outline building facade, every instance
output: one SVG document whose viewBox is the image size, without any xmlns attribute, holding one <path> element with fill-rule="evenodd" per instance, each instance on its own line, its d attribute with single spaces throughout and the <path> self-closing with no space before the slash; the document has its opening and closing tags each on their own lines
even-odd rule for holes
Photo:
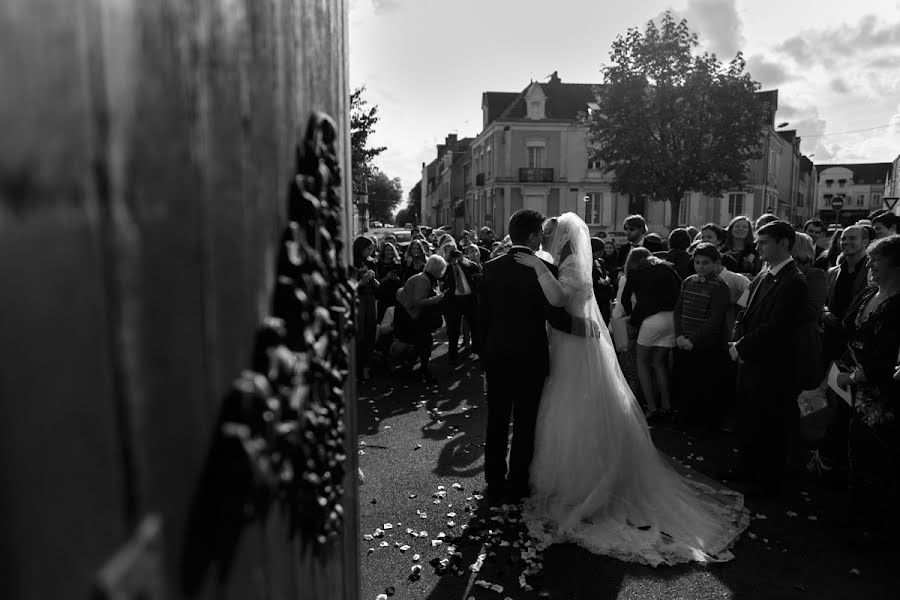
<svg viewBox="0 0 900 600">
<path fill-rule="evenodd" d="M 883 207 L 887 183 L 893 167 L 892 163 L 878 163 L 846 164 L 816 164 L 817 184 L 816 190 L 818 215 L 826 224 L 837 223 L 848 225 L 865 218 L 870 212 Z M 838 214 L 832 207 L 833 200 L 839 197 L 843 200 L 843 206 Z"/>
<path fill-rule="evenodd" d="M 891 166 L 885 188 L 885 203 L 884 207 L 892 210 L 895 214 L 900 215 L 900 155 L 898 155 L 891 164 Z"/>
<path fill-rule="evenodd" d="M 488 225 L 499 235 L 505 235 L 509 216 L 519 209 L 530 208 L 551 216 L 571 211 L 583 217 L 593 231 L 616 228 L 633 207 L 627 195 L 612 193 L 612 177 L 588 160 L 587 127 L 581 123 L 580 116 L 594 100 L 593 88 L 597 84 L 563 83 L 555 72 L 547 83 L 531 82 L 521 93 L 485 92 L 482 99 L 483 129 L 471 144 L 470 182 L 466 194 L 465 226 L 470 229 Z"/>
<path fill-rule="evenodd" d="M 532 208 L 552 217 L 572 210 L 582 216 L 593 234 L 600 230 L 619 230 L 625 217 L 633 212 L 645 215 L 651 230 L 667 236 L 671 219 L 671 203 L 652 201 L 612 191 L 613 176 L 589 160 L 588 129 L 580 117 L 593 106 L 595 84 L 564 83 L 555 72 L 546 83 L 532 82 L 521 92 L 485 92 L 482 96 L 483 130 L 466 145 L 469 155 L 463 159 L 442 157 L 450 147 L 458 150 L 464 143 L 449 135 L 444 145 L 438 145 L 438 157 L 422 170 L 423 223 L 431 225 L 453 225 L 456 231 L 490 226 L 498 235 L 505 235 L 509 215 L 522 208 Z M 799 152 L 800 140 L 795 131 L 779 131 L 775 125 L 778 90 L 759 92 L 760 99 L 770 104 L 770 115 L 762 132 L 763 156 L 749 163 L 747 182 L 715 198 L 691 191 L 682 198 L 677 223 L 683 226 L 714 222 L 724 225 L 737 215 L 746 215 L 753 219 L 768 211 L 797 225 L 817 214 L 815 200 L 816 179 L 812 162 Z"/>
</svg>

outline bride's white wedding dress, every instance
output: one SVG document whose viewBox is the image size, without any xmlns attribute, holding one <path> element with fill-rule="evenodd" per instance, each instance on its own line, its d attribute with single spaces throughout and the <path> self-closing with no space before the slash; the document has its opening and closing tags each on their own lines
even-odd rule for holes
<svg viewBox="0 0 900 600">
<path fill-rule="evenodd" d="M 550 329 L 550 373 L 544 387 L 537 424 L 535 450 L 531 471 L 532 496 L 525 502 L 525 521 L 541 548 L 556 542 L 573 542 L 593 552 L 628 561 L 652 565 L 731 560 L 729 548 L 749 523 L 742 496 L 728 489 L 718 490 L 678 474 L 654 447 L 643 412 L 619 368 L 614 347 L 595 303 L 591 283 L 591 253 L 587 226 L 576 214 L 560 216 L 550 250 L 559 267 L 559 280 L 548 273 L 539 279 L 550 303 L 565 307 L 571 315 L 600 323 L 600 336 L 582 337 Z"/>
</svg>

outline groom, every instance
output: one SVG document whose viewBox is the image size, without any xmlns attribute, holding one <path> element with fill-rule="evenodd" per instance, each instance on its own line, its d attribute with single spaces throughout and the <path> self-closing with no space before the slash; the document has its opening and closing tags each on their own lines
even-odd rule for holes
<svg viewBox="0 0 900 600">
<path fill-rule="evenodd" d="M 488 414 L 485 454 L 486 496 L 489 502 L 496 503 L 504 499 L 515 504 L 529 494 L 529 471 L 534 451 L 534 437 L 539 404 L 545 379 L 549 372 L 549 350 L 546 323 L 571 334 L 574 320 L 564 309 L 552 307 L 545 298 L 534 269 L 517 263 L 512 256 L 519 252 L 535 253 L 555 223 L 548 222 L 543 231 L 544 217 L 538 211 L 523 209 L 510 216 L 508 231 L 512 245 L 507 254 L 494 259 L 485 264 L 479 292 L 479 325 L 482 338 L 481 362 L 486 374 Z M 508 470 L 506 462 L 510 419 L 512 415 L 513 437 Z M 557 268 L 548 262 L 548 268 L 556 276 Z"/>
</svg>

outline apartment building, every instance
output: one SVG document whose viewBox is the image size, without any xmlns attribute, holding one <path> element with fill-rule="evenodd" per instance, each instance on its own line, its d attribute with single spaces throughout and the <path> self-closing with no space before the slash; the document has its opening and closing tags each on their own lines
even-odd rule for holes
<svg viewBox="0 0 900 600">
<path fill-rule="evenodd" d="M 838 223 L 848 225 L 866 217 L 870 212 L 883 207 L 888 182 L 893 164 L 888 162 L 876 163 L 844 164 L 816 164 L 817 182 L 816 192 L 818 216 L 826 223 Z M 844 200 L 839 216 L 832 207 L 832 202 L 837 196 Z"/>
</svg>

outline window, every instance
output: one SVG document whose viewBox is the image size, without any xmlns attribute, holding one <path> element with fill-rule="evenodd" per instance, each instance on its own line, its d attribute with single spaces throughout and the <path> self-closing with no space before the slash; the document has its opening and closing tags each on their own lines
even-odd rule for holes
<svg viewBox="0 0 900 600">
<path fill-rule="evenodd" d="M 833 180 L 829 180 L 831 179 L 825 181 L 826 185 L 827 188 L 831 188 L 833 183 Z"/>
<path fill-rule="evenodd" d="M 838 181 L 840 189 L 841 187 L 842 189 L 845 185 L 846 181 L 845 179 L 839 179 Z"/>
<path fill-rule="evenodd" d="M 603 224 L 604 195 L 601 191 L 594 193 L 589 193 L 584 196 L 585 211 L 584 212 L 584 221 L 590 225 L 598 225 Z"/>
<path fill-rule="evenodd" d="M 490 178 L 492 173 L 492 149 L 489 143 L 486 148 L 486 166 L 485 164 L 486 169 L 487 177 Z"/>
<path fill-rule="evenodd" d="M 775 176 L 774 174 L 777 172 L 776 159 L 776 154 L 775 150 L 771 150 L 768 159 L 768 176 L 771 178 Z"/>
<path fill-rule="evenodd" d="M 857 197 L 857 206 L 863 206 L 865 202 L 865 195 L 863 194 L 858 194 Z"/>
<path fill-rule="evenodd" d="M 528 168 L 543 168 L 544 160 L 544 146 L 528 146 L 527 151 L 528 150 L 527 161 Z"/>
<path fill-rule="evenodd" d="M 591 170 L 602 170 L 601 161 L 597 160 L 593 160 L 589 159 L 588 162 L 588 169 Z"/>
<path fill-rule="evenodd" d="M 872 206 L 878 206 L 881 204 L 881 200 L 882 200 L 881 194 L 873 194 L 872 197 Z"/>
<path fill-rule="evenodd" d="M 736 216 L 744 213 L 744 203 L 745 195 L 742 193 L 732 193 L 728 195 L 728 213 L 733 216 Z"/>
<path fill-rule="evenodd" d="M 804 205 L 804 194 L 801 192 L 797 192 L 796 203 L 797 203 L 797 207 L 803 207 Z"/>
</svg>

